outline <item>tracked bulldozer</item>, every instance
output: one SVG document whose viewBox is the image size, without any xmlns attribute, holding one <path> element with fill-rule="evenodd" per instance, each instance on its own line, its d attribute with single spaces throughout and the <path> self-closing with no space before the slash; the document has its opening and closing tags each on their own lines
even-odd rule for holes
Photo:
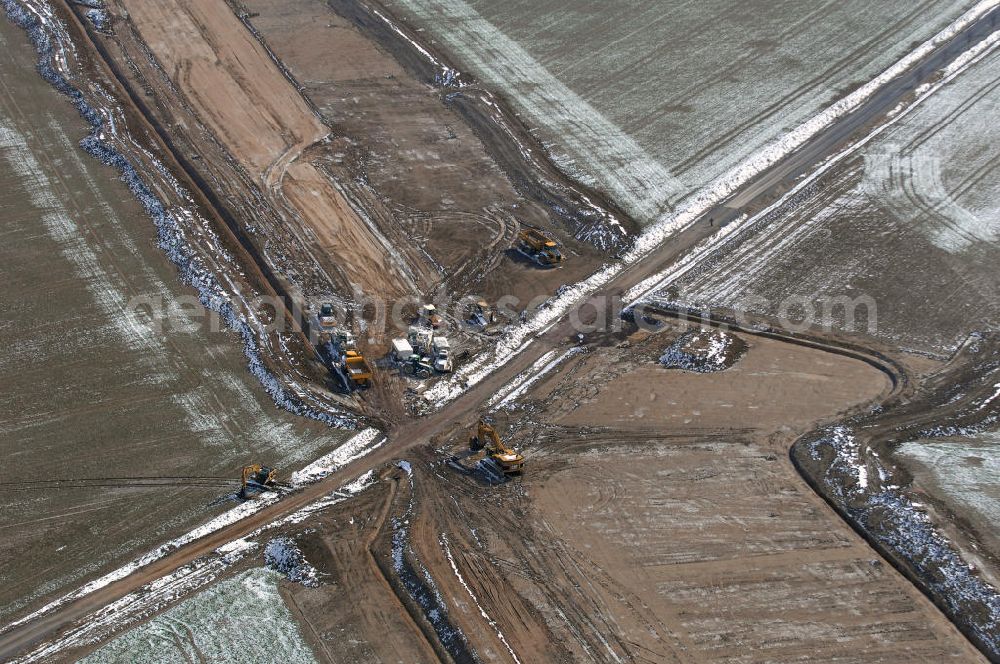
<svg viewBox="0 0 1000 664">
<path fill-rule="evenodd" d="M 484 450 L 486 456 L 494 462 L 501 470 L 505 476 L 518 475 L 522 473 L 524 461 L 523 456 L 505 444 L 494 427 L 481 419 L 474 434 L 470 439 L 470 448 L 473 452 Z"/>
</svg>

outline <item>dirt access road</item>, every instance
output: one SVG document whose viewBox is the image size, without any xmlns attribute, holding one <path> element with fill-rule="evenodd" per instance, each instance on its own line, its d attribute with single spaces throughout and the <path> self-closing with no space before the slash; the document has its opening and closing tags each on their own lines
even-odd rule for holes
<svg viewBox="0 0 1000 664">
<path fill-rule="evenodd" d="M 32 621 L 9 630 L 0 637 L 0 659 L 10 659 L 88 616 L 92 611 L 120 598 L 233 540 L 249 533 L 261 526 L 288 514 L 336 489 L 350 479 L 399 455 L 405 450 L 431 440 L 437 433 L 474 421 L 482 407 L 498 389 L 546 352 L 567 343 L 575 334 L 573 327 L 565 320 L 550 328 L 502 367 L 450 404 L 447 408 L 422 419 L 398 424 L 389 431 L 389 442 L 371 454 L 348 465 L 321 481 L 244 520 L 184 547 L 135 573 L 74 602 L 68 603 Z M 732 199 L 741 200 L 745 191 L 757 191 L 752 201 L 744 203 L 748 207 L 762 206 L 786 188 L 795 177 L 805 172 L 874 119 L 883 116 L 923 80 L 922 74 L 945 65 L 959 55 L 966 46 L 987 34 L 994 12 L 969 27 L 948 44 L 935 51 L 924 65 L 892 82 L 853 113 L 849 114 L 816 136 L 804 147 L 735 193 Z M 674 236 L 646 258 L 620 273 L 592 298 L 604 298 L 622 293 L 650 276 L 658 273 L 682 256 L 695 243 L 717 231 L 720 226 L 709 226 L 703 217 Z M 721 216 L 716 209 L 703 216 L 711 214 L 718 220 Z"/>
</svg>

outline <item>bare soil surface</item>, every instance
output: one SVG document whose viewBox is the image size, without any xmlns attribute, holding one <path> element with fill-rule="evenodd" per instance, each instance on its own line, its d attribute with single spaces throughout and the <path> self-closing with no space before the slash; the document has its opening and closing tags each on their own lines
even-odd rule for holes
<svg viewBox="0 0 1000 664">
<path fill-rule="evenodd" d="M 872 527 L 875 538 L 903 551 L 904 567 L 955 616 L 990 615 L 970 628 L 994 644 L 1000 606 L 984 581 L 996 588 L 999 575 L 997 541 L 989 535 L 993 521 L 980 510 L 994 496 L 996 483 L 963 471 L 963 456 L 971 466 L 995 456 L 995 438 L 987 436 L 972 451 L 965 448 L 967 438 L 996 432 L 996 416 L 988 397 L 995 393 L 994 367 L 966 351 L 990 335 L 998 321 L 996 191 L 998 162 L 992 121 L 998 102 L 996 68 L 1000 55 L 989 49 L 957 75 L 945 78 L 937 91 L 873 140 L 757 223 L 733 235 L 696 269 L 673 284 L 664 298 L 710 307 L 724 306 L 811 320 L 880 338 L 887 345 L 916 350 L 951 367 L 939 376 L 925 376 L 917 395 L 931 417 L 907 407 L 850 426 L 874 477 L 885 472 L 887 477 L 864 486 L 843 461 L 851 457 L 853 443 L 837 444 L 839 457 L 819 459 L 817 447 L 801 448 L 802 465 L 860 527 Z M 963 407 L 971 412 L 975 394 L 981 401 L 980 420 L 948 429 Z M 901 501 L 895 511 L 908 518 L 888 519 L 878 501 Z M 936 551 L 925 516 L 950 543 Z M 919 459 L 940 454 L 936 463 L 945 471 L 935 476 Z M 873 421 L 895 430 L 869 434 Z M 972 566 L 959 564 L 956 551 Z M 949 448 L 948 435 L 960 437 Z M 910 453 L 896 454 L 903 445 Z"/>
<path fill-rule="evenodd" d="M 392 296 L 411 292 L 415 286 L 386 240 L 346 203 L 334 182 L 311 159 L 309 148 L 324 140 L 330 133 L 264 48 L 245 27 L 224 0 L 155 3 L 124 1 L 120 7 L 146 47 L 181 95 L 190 110 L 277 210 L 285 208 L 290 221 L 297 221 L 310 246 L 336 257 L 334 262 L 345 283 L 366 284 L 372 291 Z"/>
<path fill-rule="evenodd" d="M 587 276 L 601 258 L 594 248 L 577 241 L 554 221 L 551 209 L 522 194 L 515 184 L 533 178 L 527 169 L 507 174 L 494 160 L 495 143 L 483 144 L 466 118 L 448 105 L 448 94 L 419 78 L 416 54 L 400 49 L 389 52 L 387 38 L 369 16 L 349 2 L 327 4 L 313 0 L 297 0 L 279 5 L 256 1 L 243 3 L 252 14 L 249 22 L 298 83 L 325 122 L 351 141 L 334 159 L 366 187 L 366 211 L 400 229 L 408 244 L 419 248 L 433 266 L 441 289 L 452 296 L 481 295 L 491 302 L 510 294 L 526 302 Z M 549 229 L 568 245 L 569 259 L 559 271 L 540 270 L 509 250 L 522 222 Z"/>
<path fill-rule="evenodd" d="M 220 0 L 172 5 L 122 2 L 110 7 L 115 18 L 113 35 L 97 35 L 130 83 L 147 97 L 149 112 L 170 131 L 171 139 L 238 217 L 245 233 L 259 246 L 290 296 L 313 305 L 324 300 L 349 302 L 357 285 L 369 297 L 432 296 L 439 285 L 458 296 L 473 294 L 493 299 L 511 293 L 526 303 L 592 271 L 601 254 L 555 228 L 571 255 L 565 271 L 541 271 L 514 258 L 508 250 L 521 223 L 553 228 L 552 211 L 520 195 L 463 119 L 445 106 L 439 92 L 413 75 L 369 37 L 324 4 L 306 0 L 280 6 L 251 3 L 235 8 Z"/>
<path fill-rule="evenodd" d="M 990 334 L 965 345 L 951 361 L 922 380 L 920 390 L 907 398 L 891 398 L 884 407 L 848 419 L 835 429 L 822 430 L 797 441 L 792 457 L 813 485 L 881 551 L 935 601 L 992 658 L 1000 649 L 996 626 L 1000 616 L 995 584 L 1000 566 L 989 528 L 975 509 L 975 500 L 955 501 L 949 496 L 955 488 L 940 493 L 927 491 L 931 486 L 922 482 L 914 492 L 912 464 L 895 453 L 901 445 L 945 444 L 950 437 L 983 435 L 994 430 L 1000 414 L 996 403 L 998 364 L 997 340 Z M 962 488 L 973 495 L 987 495 L 987 488 L 969 484 Z"/>
<path fill-rule="evenodd" d="M 398 471 L 340 508 L 322 513 L 309 523 L 309 531 L 296 535 L 296 542 L 309 562 L 322 571 L 322 586 L 313 590 L 295 583 L 286 585 L 286 597 L 306 635 L 321 661 L 382 662 L 438 662 L 434 648 L 426 638 L 415 620 L 384 574 L 374 553 L 384 544 L 385 533 L 391 533 L 392 506 L 401 490 L 404 502 L 409 496 L 409 489 Z"/>
<path fill-rule="evenodd" d="M 743 339 L 749 347 L 746 356 L 713 380 L 699 373 L 663 367 L 655 362 L 656 358 L 685 328 L 672 326 L 641 342 L 648 362 L 636 366 L 621 356 L 642 351 L 627 349 L 600 349 L 601 363 L 582 359 L 570 365 L 577 382 L 564 385 L 560 391 L 561 405 L 550 408 L 546 416 L 549 421 L 576 427 L 629 425 L 664 431 L 722 421 L 734 428 L 752 428 L 764 432 L 795 431 L 831 414 L 831 404 L 873 400 L 889 390 L 887 378 L 860 361 L 823 354 L 811 349 L 754 338 Z"/>
<path fill-rule="evenodd" d="M 664 661 L 793 661 L 799 659 L 978 658 L 961 636 L 904 578 L 887 566 L 803 484 L 786 454 L 793 439 L 819 421 L 864 408 L 890 389 L 884 376 L 860 362 L 813 350 L 789 351 L 784 344 L 753 338 L 747 355 L 729 370 L 708 374 L 683 373 L 651 364 L 670 338 L 667 333 L 634 340 L 630 348 L 603 348 L 563 366 L 542 381 L 507 414 L 497 414 L 505 435 L 528 456 L 528 473 L 513 482 L 489 488 L 449 468 L 434 472 L 427 485 L 447 484 L 440 502 L 427 509 L 429 523 L 454 513 L 450 527 L 433 526 L 447 533 L 465 581 L 516 652 L 529 656 L 535 646 L 523 624 L 551 633 L 566 659 Z M 751 409 L 764 395 L 801 419 L 784 421 Z M 621 397 L 619 412 L 595 409 L 597 403 L 614 403 Z M 701 405 L 684 395 L 698 383 Z M 469 496 L 448 510 L 446 496 Z M 781 372 L 767 370 L 778 357 L 787 363 Z M 486 630 L 469 627 L 464 632 L 470 639 Z M 591 391 L 593 401 L 580 400 L 580 389 Z M 669 417 L 670 410 L 687 416 L 684 421 Z M 608 366 L 619 369 L 619 377 L 607 376 Z M 433 561 L 429 535 L 423 545 Z"/>
</svg>

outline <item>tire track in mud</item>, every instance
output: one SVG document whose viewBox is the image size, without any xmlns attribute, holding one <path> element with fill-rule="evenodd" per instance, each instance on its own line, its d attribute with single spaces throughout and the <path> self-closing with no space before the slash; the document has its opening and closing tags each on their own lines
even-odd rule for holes
<svg viewBox="0 0 1000 664">
<path fill-rule="evenodd" d="M 538 602 L 524 592 L 526 583 L 545 598 L 561 629 L 569 630 L 577 648 L 558 643 L 560 651 L 568 649 L 595 661 L 641 661 L 633 644 L 624 639 L 614 616 L 602 602 L 613 600 L 625 607 L 636 620 L 658 633 L 667 634 L 668 630 L 633 596 L 583 555 L 556 536 L 547 521 L 533 522 L 526 516 L 531 507 L 517 489 L 500 495 L 492 495 L 498 488 L 470 483 L 467 475 L 438 475 L 438 482 L 429 489 L 422 515 L 438 530 L 457 541 L 474 526 L 489 525 L 489 539 L 500 538 L 505 542 L 503 551 L 491 555 L 489 548 L 474 535 L 475 542 L 462 548 L 460 559 L 467 572 L 459 577 L 470 593 L 474 586 L 481 617 L 486 612 L 508 632 L 499 641 L 515 652 L 541 654 L 540 645 L 530 645 L 536 637 L 552 643 L 553 615 L 536 615 Z M 484 512 L 468 513 L 454 497 L 461 494 L 462 501 L 488 502 L 490 506 Z M 675 653 L 657 653 L 659 661 L 678 661 Z M 517 533 L 513 538 L 499 533 Z M 572 658 L 568 651 L 561 659 Z"/>
<path fill-rule="evenodd" d="M 462 631 L 451 620 L 447 606 L 434 581 L 432 574 L 420 560 L 411 540 L 412 531 L 416 525 L 417 489 L 414 471 L 409 465 L 403 469 L 408 486 L 407 492 L 399 491 L 399 478 L 395 476 L 393 493 L 387 501 L 381 524 L 368 550 L 381 575 L 412 619 L 415 627 L 420 632 L 442 661 L 458 664 L 475 664 L 481 661 Z M 396 504 L 403 496 L 408 500 L 402 511 Z M 383 527 L 388 523 L 392 525 L 391 530 Z"/>
</svg>

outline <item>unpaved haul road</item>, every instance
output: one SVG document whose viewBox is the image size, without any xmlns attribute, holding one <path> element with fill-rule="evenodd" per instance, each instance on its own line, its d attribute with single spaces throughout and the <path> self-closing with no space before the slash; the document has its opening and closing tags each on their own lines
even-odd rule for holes
<svg viewBox="0 0 1000 664">
<path fill-rule="evenodd" d="M 567 316 L 533 341 L 514 358 L 452 402 L 446 409 L 416 420 L 396 425 L 388 433 L 388 442 L 374 452 L 347 465 L 322 480 L 241 521 L 221 529 L 171 553 L 128 576 L 0 635 L 0 661 L 10 661 L 56 636 L 99 609 L 238 538 L 246 536 L 262 526 L 286 516 L 327 495 L 354 478 L 401 455 L 407 449 L 427 442 L 436 434 L 471 424 L 494 393 L 548 351 L 576 341 L 576 331 Z M 798 176 L 806 173 L 860 132 L 885 115 L 930 76 L 992 32 L 999 21 L 1000 10 L 995 9 L 928 56 L 923 62 L 886 84 L 865 103 L 812 138 L 809 142 L 731 195 L 728 208 L 717 207 L 663 243 L 661 247 L 623 271 L 587 300 L 603 303 L 664 270 L 694 246 L 737 216 L 739 207 L 761 208 L 785 191 Z M 712 216 L 717 223 L 709 226 L 708 217 Z"/>
</svg>

